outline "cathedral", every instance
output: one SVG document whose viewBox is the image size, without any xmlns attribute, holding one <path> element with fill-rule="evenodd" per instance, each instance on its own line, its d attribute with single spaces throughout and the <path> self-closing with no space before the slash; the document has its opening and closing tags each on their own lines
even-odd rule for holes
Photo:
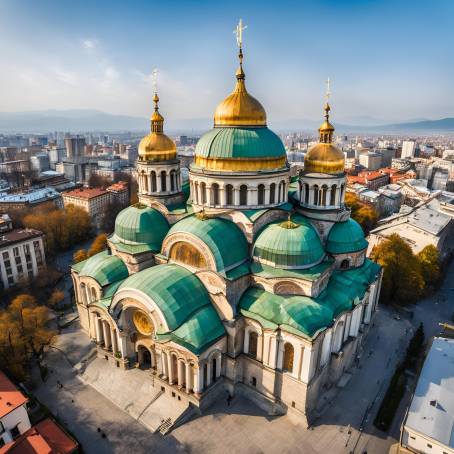
<svg viewBox="0 0 454 454">
<path fill-rule="evenodd" d="M 361 352 L 361 346 L 377 308 L 382 274 L 380 267 L 366 257 L 367 243 L 361 228 L 352 218 L 344 203 L 346 184 L 343 152 L 333 144 L 334 127 L 330 122 L 330 105 L 326 103 L 324 120 L 319 129 L 319 142 L 306 153 L 303 171 L 291 177 L 283 142 L 268 126 L 265 109 L 246 89 L 241 39 L 239 45 L 239 66 L 233 92 L 218 105 L 214 113 L 214 126 L 199 139 L 189 171 L 189 181 L 183 183 L 175 144 L 164 132 L 164 119 L 159 110 L 159 97 L 155 91 L 150 133 L 141 140 L 136 168 L 140 202 L 121 211 L 116 218 L 114 233 L 109 237 L 107 250 L 72 266 L 72 275 L 81 326 L 97 346 L 98 355 L 107 360 L 105 367 L 138 368 L 144 370 L 143 381 L 153 379 L 153 386 L 202 413 L 213 401 L 241 394 L 272 414 L 287 414 L 309 426 L 317 415 L 325 392 L 339 382 Z"/>
</svg>

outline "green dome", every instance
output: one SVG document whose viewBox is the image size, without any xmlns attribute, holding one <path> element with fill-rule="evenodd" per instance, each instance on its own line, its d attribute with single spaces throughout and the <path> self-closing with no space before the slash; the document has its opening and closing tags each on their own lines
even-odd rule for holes
<svg viewBox="0 0 454 454">
<path fill-rule="evenodd" d="M 122 260 L 117 256 L 109 255 L 107 251 L 103 251 L 91 257 L 87 260 L 83 262 L 83 265 L 79 272 L 79 276 L 86 276 L 91 277 L 97 281 L 102 286 L 104 286 L 128 277 L 128 271 L 126 266 Z"/>
<path fill-rule="evenodd" d="M 278 268 L 291 269 L 305 268 L 319 263 L 324 258 L 324 251 L 320 240 L 316 231 L 309 222 L 300 216 L 296 215 L 291 220 L 282 222 L 282 221 L 270 224 L 263 229 L 256 240 L 253 251 L 253 257 L 258 259 L 261 262 Z"/>
<path fill-rule="evenodd" d="M 169 225 L 166 219 L 158 210 L 137 204 L 121 211 L 117 216 L 115 223 L 115 240 L 128 244 L 146 244 L 150 245 L 151 249 L 156 251 L 160 250 L 163 240 L 169 229 Z"/>
<path fill-rule="evenodd" d="M 326 245 L 326 251 L 332 254 L 340 254 L 360 251 L 368 247 L 368 242 L 365 240 L 364 233 L 360 225 L 352 219 L 347 220 L 347 221 L 334 224 L 329 233 Z"/>
<path fill-rule="evenodd" d="M 248 259 L 248 247 L 247 242 L 241 230 L 233 222 L 219 218 L 211 218 L 201 219 L 196 215 L 185 218 L 173 225 L 167 236 L 177 233 L 188 233 L 194 235 L 207 245 L 215 259 L 217 271 L 221 273 L 242 263 Z"/>
<path fill-rule="evenodd" d="M 266 127 L 253 128 L 237 127 L 224 127 L 222 128 L 215 128 L 203 135 L 197 144 L 195 152 L 195 166 L 203 167 L 215 170 L 239 171 L 270 170 L 285 167 L 286 163 L 286 151 L 280 138 Z"/>
</svg>

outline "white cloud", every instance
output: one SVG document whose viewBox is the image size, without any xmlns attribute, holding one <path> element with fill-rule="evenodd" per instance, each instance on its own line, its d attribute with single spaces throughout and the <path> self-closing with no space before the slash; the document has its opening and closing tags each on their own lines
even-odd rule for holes
<svg viewBox="0 0 454 454">
<path fill-rule="evenodd" d="M 93 49 L 95 46 L 95 42 L 92 40 L 86 39 L 88 40 L 84 40 L 82 44 L 85 49 Z"/>
</svg>

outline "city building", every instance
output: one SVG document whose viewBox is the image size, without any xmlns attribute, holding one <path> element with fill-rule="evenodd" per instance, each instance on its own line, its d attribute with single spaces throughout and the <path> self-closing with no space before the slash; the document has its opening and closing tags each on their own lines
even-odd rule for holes
<svg viewBox="0 0 454 454">
<path fill-rule="evenodd" d="M 389 182 L 389 178 L 388 174 L 377 171 L 362 171 L 364 172 L 359 172 L 357 176 L 349 175 L 347 178 L 349 185 L 357 183 L 363 185 L 372 190 L 376 190 L 381 187 L 387 185 Z"/>
<path fill-rule="evenodd" d="M 417 146 L 415 141 L 403 141 L 402 144 L 401 158 L 403 159 L 415 157 L 416 153 L 416 148 Z"/>
<path fill-rule="evenodd" d="M 12 210 L 21 209 L 33 208 L 43 204 L 52 203 L 55 207 L 60 208 L 64 207 L 61 195 L 58 191 L 51 187 L 44 187 L 46 188 L 33 189 L 33 188 L 23 192 L 9 194 L 0 192 L 0 213 L 6 213 Z"/>
<path fill-rule="evenodd" d="M 33 229 L 12 229 L 12 223 L 7 222 L 8 226 L 2 229 L 0 239 L 0 287 L 5 289 L 15 285 L 20 281 L 31 279 L 44 269 L 46 264 L 45 258 L 44 241 L 44 234 L 40 231 Z"/>
<path fill-rule="evenodd" d="M 371 171 L 373 171 L 378 169 L 383 166 L 382 165 L 382 157 L 383 157 L 381 153 L 372 151 L 369 151 L 359 154 L 359 164 L 365 168 Z"/>
<path fill-rule="evenodd" d="M 56 164 L 62 162 L 66 156 L 66 148 L 54 145 L 54 146 L 49 147 L 47 150 L 49 156 L 50 168 L 52 170 L 56 170 Z"/>
<path fill-rule="evenodd" d="M 98 188 L 80 188 L 62 193 L 64 206 L 72 205 L 80 207 L 88 213 L 92 221 L 92 223 L 96 228 L 100 228 L 106 211 L 108 206 L 111 202 L 111 193 L 106 190 Z"/>
<path fill-rule="evenodd" d="M 418 253 L 428 245 L 434 245 L 438 250 L 442 260 L 449 256 L 452 251 L 452 244 L 453 227 L 454 219 L 439 210 L 438 201 L 426 203 L 401 216 L 393 216 L 389 222 L 384 221 L 377 227 L 370 232 L 369 239 L 369 254 L 374 246 L 378 244 L 392 234 L 397 234 L 405 240 L 410 246 L 414 253 Z"/>
<path fill-rule="evenodd" d="M 394 213 L 398 213 L 401 207 L 403 200 L 403 195 L 401 186 L 397 184 L 389 184 L 378 189 L 378 191 L 383 197 L 381 207 L 381 216 L 389 216 Z"/>
<path fill-rule="evenodd" d="M 111 202 L 118 206 L 125 207 L 129 205 L 129 188 L 127 183 L 123 181 L 119 181 L 106 188 L 106 191 L 111 194 Z"/>
<path fill-rule="evenodd" d="M 83 157 L 85 153 L 85 137 L 80 136 L 65 138 L 64 143 L 65 143 L 66 153 L 67 158 L 71 160 L 78 158 Z"/>
<path fill-rule="evenodd" d="M 453 426 L 454 412 L 454 339 L 435 337 L 424 362 L 411 403 L 402 425 L 399 449 L 399 454 L 410 453 L 427 454 L 431 453 L 445 454 L 454 452 Z"/>
<path fill-rule="evenodd" d="M 279 137 L 268 128 L 265 109 L 246 89 L 241 47 L 235 89 L 215 110 L 213 128 L 202 136 L 197 144 L 187 186 L 181 185 L 180 166 L 175 144 L 163 131 L 164 119 L 159 111 L 156 92 L 150 132 L 140 143 L 137 165 L 140 202 L 121 211 L 115 219 L 115 232 L 108 238 L 108 250 L 72 266 L 72 276 L 81 326 L 98 347 L 99 382 L 103 373 L 111 381 L 117 367 L 143 369 L 143 379 L 153 394 L 147 413 L 157 412 L 171 426 L 180 418 L 189 418 L 195 408 L 203 412 L 213 401 L 235 394 L 245 395 L 272 414 L 287 414 L 308 425 L 313 421 L 327 389 L 336 385 L 353 364 L 373 319 L 379 297 L 382 269 L 366 257 L 367 244 L 361 227 L 351 217 L 345 203 L 346 178 L 344 153 L 333 143 L 334 128 L 329 119 L 330 105 L 325 105 L 325 119 L 319 130 L 319 140 L 305 155 L 304 170 L 292 179 L 284 145 Z M 178 414 L 164 414 L 177 403 Z"/>
<path fill-rule="evenodd" d="M 44 419 L 32 427 L 27 410 L 28 398 L 14 385 L 2 371 L 0 371 L 0 453 L 3 454 L 74 454 L 78 452 L 78 443 L 65 432 L 56 422 L 49 418 Z"/>
<path fill-rule="evenodd" d="M 36 171 L 39 173 L 50 170 L 50 159 L 48 154 L 46 153 L 40 153 L 30 157 L 30 161 L 31 169 Z"/>
</svg>

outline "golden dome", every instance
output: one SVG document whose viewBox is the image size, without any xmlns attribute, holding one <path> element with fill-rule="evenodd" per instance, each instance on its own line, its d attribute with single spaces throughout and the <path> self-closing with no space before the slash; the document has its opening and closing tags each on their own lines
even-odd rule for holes
<svg viewBox="0 0 454 454">
<path fill-rule="evenodd" d="M 154 161 L 162 161 L 174 159 L 176 158 L 176 145 L 168 136 L 163 133 L 163 128 L 164 118 L 159 112 L 158 108 L 159 98 L 156 92 L 153 98 L 154 105 L 155 103 L 154 111 L 151 117 L 151 132 L 140 141 L 138 150 L 139 160 Z"/>
<path fill-rule="evenodd" d="M 320 143 L 313 146 L 308 152 L 305 157 L 304 171 L 314 173 L 341 173 L 344 171 L 345 163 L 345 157 L 343 152 L 332 143 L 332 138 L 335 128 L 329 121 L 329 115 L 330 107 L 328 103 L 325 104 L 325 120 L 319 128 L 320 140 L 319 138 Z"/>
<path fill-rule="evenodd" d="M 266 126 L 266 113 L 261 103 L 247 92 L 245 84 L 245 74 L 242 67 L 242 61 L 243 55 L 240 48 L 239 59 L 240 57 L 240 65 L 236 73 L 237 82 L 233 92 L 218 105 L 215 111 L 214 118 L 214 127 L 233 126 L 251 126 L 255 127 L 262 126 Z"/>
</svg>

